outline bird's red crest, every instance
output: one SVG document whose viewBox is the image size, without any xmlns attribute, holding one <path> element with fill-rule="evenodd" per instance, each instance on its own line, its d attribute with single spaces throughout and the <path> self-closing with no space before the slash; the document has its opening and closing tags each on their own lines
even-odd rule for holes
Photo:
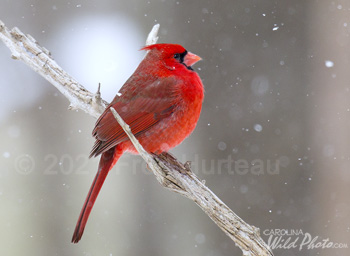
<svg viewBox="0 0 350 256">
<path fill-rule="evenodd" d="M 187 51 L 179 44 L 154 44 L 141 49 L 150 51 L 133 74 L 120 89 L 121 95 L 117 95 L 98 120 L 93 131 L 93 136 L 97 139 L 90 156 L 102 154 L 96 176 L 91 186 L 80 214 L 72 238 L 73 243 L 78 243 L 83 234 L 89 216 L 102 186 L 108 174 L 123 153 L 127 151 L 137 153 L 135 148 L 110 111 L 112 106 L 129 126 L 136 137 L 147 152 L 160 153 L 168 150 L 178 145 L 192 132 L 196 125 L 200 114 L 203 97 L 203 86 L 199 77 L 190 66 L 200 60 L 198 56 Z"/>
<path fill-rule="evenodd" d="M 154 44 L 152 45 L 146 46 L 141 49 L 142 50 L 151 50 L 156 49 L 163 52 L 168 52 L 181 53 L 187 50 L 182 46 L 178 44 Z"/>
</svg>

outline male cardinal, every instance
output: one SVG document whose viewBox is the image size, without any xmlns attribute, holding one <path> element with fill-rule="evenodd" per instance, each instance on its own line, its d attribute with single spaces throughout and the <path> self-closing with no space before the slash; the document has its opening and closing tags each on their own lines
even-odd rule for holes
<svg viewBox="0 0 350 256">
<path fill-rule="evenodd" d="M 204 93 L 203 86 L 199 75 L 190 67 L 202 58 L 188 51 L 180 45 L 174 44 L 154 44 L 141 49 L 149 51 L 134 73 L 126 82 L 98 120 L 92 133 L 96 140 L 91 152 L 90 157 L 101 155 L 98 171 L 89 191 L 75 228 L 72 240 L 76 244 L 81 238 L 90 213 L 100 190 L 108 173 L 124 152 L 137 153 L 133 145 L 110 111 L 110 107 L 113 107 L 130 127 L 132 132 L 146 151 L 157 154 L 167 151 L 181 143 L 194 129 L 197 123 L 201 110 Z"/>
</svg>

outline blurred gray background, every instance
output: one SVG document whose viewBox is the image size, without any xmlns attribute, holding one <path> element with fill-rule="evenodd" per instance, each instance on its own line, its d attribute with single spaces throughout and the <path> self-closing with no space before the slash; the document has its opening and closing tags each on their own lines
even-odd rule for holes
<svg viewBox="0 0 350 256">
<path fill-rule="evenodd" d="M 183 161 L 192 161 L 195 172 L 232 209 L 247 222 L 260 228 L 263 240 L 276 239 L 295 241 L 296 248 L 274 249 L 275 255 L 349 255 L 350 248 L 312 248 L 325 239 L 333 243 L 331 247 L 350 246 L 350 148 L 349 144 L 350 114 L 350 4 L 348 0 L 326 1 L 274 1 L 260 0 L 210 1 L 206 0 L 178 1 L 152 0 L 148 1 L 82 0 L 0 0 L 0 19 L 10 28 L 17 26 L 25 33 L 30 34 L 51 51 L 54 58 L 62 67 L 92 92 L 101 81 L 103 98 L 110 101 L 141 60 L 144 53 L 139 51 L 153 25 L 160 22 L 159 42 L 178 43 L 204 59 L 194 67 L 204 82 L 206 94 L 202 113 L 195 132 L 183 143 L 171 152 Z M 0 255 L 197 255 L 214 256 L 243 254 L 230 239 L 192 202 L 162 188 L 147 170 L 140 157 L 125 155 L 111 172 L 105 183 L 93 210 L 81 242 L 76 245 L 69 243 L 84 200 L 97 169 L 98 159 L 87 159 L 94 140 L 91 135 L 95 120 L 81 111 L 67 111 L 68 101 L 51 85 L 22 63 L 11 59 L 9 50 L 0 42 L 1 88 L 0 115 Z M 304 239 L 317 239 L 313 243 Z"/>
</svg>

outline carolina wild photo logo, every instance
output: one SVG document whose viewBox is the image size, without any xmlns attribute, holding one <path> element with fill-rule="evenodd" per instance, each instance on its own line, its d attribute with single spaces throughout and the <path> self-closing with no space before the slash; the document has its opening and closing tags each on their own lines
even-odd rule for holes
<svg viewBox="0 0 350 256">
<path fill-rule="evenodd" d="M 263 231 L 264 235 L 268 237 L 268 244 L 272 250 L 277 249 L 293 249 L 297 248 L 300 251 L 304 249 L 310 250 L 311 249 L 343 249 L 341 248 L 347 249 L 348 245 L 345 243 L 337 243 L 332 241 L 328 238 L 322 238 L 318 236 L 313 236 L 309 233 L 305 232 L 301 229 L 267 229 Z"/>
</svg>

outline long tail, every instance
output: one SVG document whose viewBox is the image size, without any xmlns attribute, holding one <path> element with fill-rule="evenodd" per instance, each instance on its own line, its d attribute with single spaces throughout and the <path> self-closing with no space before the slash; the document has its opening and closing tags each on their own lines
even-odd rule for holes
<svg viewBox="0 0 350 256">
<path fill-rule="evenodd" d="M 110 149 L 102 154 L 99 164 L 98 171 L 88 193 L 88 194 L 82 209 L 74 231 L 72 239 L 72 243 L 78 243 L 82 236 L 89 216 L 97 197 L 104 182 L 108 173 L 113 167 L 123 153 L 123 150 L 117 146 Z"/>
</svg>

